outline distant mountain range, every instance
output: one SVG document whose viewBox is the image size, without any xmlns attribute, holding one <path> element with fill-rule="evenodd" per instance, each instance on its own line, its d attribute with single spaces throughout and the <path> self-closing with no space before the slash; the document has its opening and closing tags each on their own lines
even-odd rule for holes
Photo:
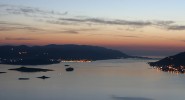
<svg viewBox="0 0 185 100">
<path fill-rule="evenodd" d="M 50 44 L 52 45 L 40 46 L 31 46 L 33 47 L 23 45 L 19 46 L 9 46 L 11 45 L 0 46 L 0 63 L 2 64 L 6 64 L 25 65 L 32 65 L 49 64 L 58 63 L 62 60 L 103 60 L 110 59 L 129 58 L 133 58 L 133 56 L 130 56 L 121 52 L 117 50 L 108 49 L 103 47 L 96 46 L 82 45 L 60 45 Z"/>
<path fill-rule="evenodd" d="M 176 55 L 168 57 L 165 58 L 156 62 L 149 62 L 150 66 L 156 67 L 164 71 L 173 71 L 178 72 L 185 73 L 185 52 L 181 52 L 183 53 L 180 53 Z"/>
</svg>

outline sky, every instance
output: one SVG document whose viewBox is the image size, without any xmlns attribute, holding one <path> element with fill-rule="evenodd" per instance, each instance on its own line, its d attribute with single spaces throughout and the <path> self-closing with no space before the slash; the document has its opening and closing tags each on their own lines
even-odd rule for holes
<svg viewBox="0 0 185 100">
<path fill-rule="evenodd" d="M 183 0 L 0 0 L 0 45 L 36 45 L 59 44 L 68 44 L 91 45 L 101 46 L 122 51 L 123 52 L 131 55 L 146 56 L 167 56 L 175 54 L 180 52 L 185 51 L 185 12 L 184 14 L 185 5 L 184 7 L 185 1 Z"/>
</svg>

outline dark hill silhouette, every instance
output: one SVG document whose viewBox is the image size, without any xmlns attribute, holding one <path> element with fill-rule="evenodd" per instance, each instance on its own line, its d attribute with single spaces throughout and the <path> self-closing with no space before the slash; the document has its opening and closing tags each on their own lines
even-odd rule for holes
<svg viewBox="0 0 185 100">
<path fill-rule="evenodd" d="M 96 46 L 82 45 L 60 45 L 50 44 L 52 45 L 40 46 L 33 46 L 31 47 L 23 45 L 19 46 L 10 46 L 8 45 L 4 46 L 0 46 L 0 63 L 7 64 L 29 65 L 51 64 L 55 63 L 59 63 L 61 59 L 68 60 L 78 60 L 82 59 L 93 60 L 101 60 L 112 59 L 127 58 L 132 57 L 128 55 L 121 52 L 117 50 L 108 49 L 103 47 Z"/>
<path fill-rule="evenodd" d="M 168 57 L 165 58 L 156 62 L 149 62 L 150 66 L 157 67 L 164 71 L 177 71 L 183 73 L 185 72 L 185 52 L 181 52 L 183 53 L 180 53 L 176 55 Z"/>
</svg>

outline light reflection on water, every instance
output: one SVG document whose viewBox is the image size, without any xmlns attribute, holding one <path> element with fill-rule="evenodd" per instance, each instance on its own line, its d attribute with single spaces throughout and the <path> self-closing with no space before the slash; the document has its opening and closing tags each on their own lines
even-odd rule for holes
<svg viewBox="0 0 185 100">
<path fill-rule="evenodd" d="M 24 73 L 13 71 L 6 70 L 10 68 L 20 67 L 21 66 L 5 65 L 0 65 L 0 71 L 4 71 L 8 72 L 4 74 L 0 74 L 0 100 L 137 100 L 184 100 L 185 96 L 185 74 L 172 74 L 159 71 L 152 69 L 146 64 L 149 60 L 128 59 L 124 60 L 113 60 L 97 61 L 89 63 L 65 63 L 43 66 L 29 66 L 32 67 L 47 68 L 55 70 L 50 72 L 32 73 Z M 64 64 L 69 64 L 76 69 L 72 72 L 66 72 Z M 51 77 L 51 78 L 43 80 L 35 77 L 43 76 L 43 75 Z M 29 80 L 17 80 L 21 77 L 26 77 L 31 79 Z"/>
</svg>

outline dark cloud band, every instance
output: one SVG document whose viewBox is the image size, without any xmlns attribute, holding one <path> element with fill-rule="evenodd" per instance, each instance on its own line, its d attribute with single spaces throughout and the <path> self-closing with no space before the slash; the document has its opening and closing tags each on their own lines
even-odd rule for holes
<svg viewBox="0 0 185 100">
<path fill-rule="evenodd" d="M 5 40 L 19 40 L 20 41 L 25 40 L 23 41 L 28 40 L 37 40 L 39 39 L 33 38 L 24 38 L 22 37 L 18 38 L 14 38 L 6 37 Z"/>
</svg>

